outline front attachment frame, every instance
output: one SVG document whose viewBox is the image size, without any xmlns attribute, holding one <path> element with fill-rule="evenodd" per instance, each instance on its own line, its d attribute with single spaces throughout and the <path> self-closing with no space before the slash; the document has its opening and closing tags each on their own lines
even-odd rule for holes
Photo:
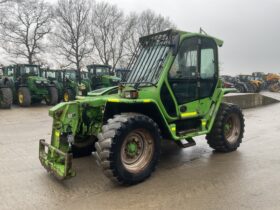
<svg viewBox="0 0 280 210">
<path fill-rule="evenodd" d="M 66 153 L 47 143 L 44 139 L 40 139 L 39 142 L 39 158 L 41 163 L 46 170 L 60 180 L 64 180 L 72 177 L 76 175 L 76 174 L 72 169 L 72 161 L 73 157 L 72 153 Z M 47 153 L 46 150 L 46 146 L 47 148 Z"/>
</svg>

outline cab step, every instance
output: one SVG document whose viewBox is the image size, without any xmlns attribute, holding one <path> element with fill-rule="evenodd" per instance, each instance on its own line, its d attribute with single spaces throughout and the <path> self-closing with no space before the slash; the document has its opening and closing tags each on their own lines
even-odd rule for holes
<svg viewBox="0 0 280 210">
<path fill-rule="evenodd" d="M 197 145 L 196 144 L 196 142 L 192 139 L 184 139 L 186 140 L 175 141 L 178 146 L 182 148 L 186 148 L 189 147 Z"/>
</svg>

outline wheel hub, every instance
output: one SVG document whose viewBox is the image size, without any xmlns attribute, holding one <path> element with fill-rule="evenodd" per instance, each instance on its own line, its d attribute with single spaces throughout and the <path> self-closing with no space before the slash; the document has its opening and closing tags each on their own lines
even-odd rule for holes
<svg viewBox="0 0 280 210">
<path fill-rule="evenodd" d="M 68 93 L 64 93 L 64 101 L 68 102 L 69 101 L 69 97 Z"/>
<path fill-rule="evenodd" d="M 237 141 L 240 134 L 240 132 L 241 126 L 240 121 L 237 115 L 236 114 L 232 114 L 229 116 L 228 117 L 224 126 L 224 134 L 229 143 L 235 143 Z"/>
<path fill-rule="evenodd" d="M 19 93 L 18 96 L 19 103 L 22 104 L 24 100 L 24 97 L 22 93 Z"/>
<path fill-rule="evenodd" d="M 154 149 L 154 144 L 152 140 L 151 135 L 146 131 L 142 129 L 137 129 L 128 134 L 123 143 L 121 151 L 121 160 L 125 168 L 129 171 L 133 173 L 136 173 L 143 169 L 144 167 L 148 165 L 151 159 Z"/>
</svg>

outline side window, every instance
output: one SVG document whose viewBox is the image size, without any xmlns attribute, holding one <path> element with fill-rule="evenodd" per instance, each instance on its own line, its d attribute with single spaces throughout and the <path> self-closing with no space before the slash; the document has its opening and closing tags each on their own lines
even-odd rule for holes
<svg viewBox="0 0 280 210">
<path fill-rule="evenodd" d="M 13 76 L 13 68 L 8 68 L 7 75 L 8 76 Z"/>
<path fill-rule="evenodd" d="M 218 68 L 217 63 L 217 46 L 213 39 L 206 38 L 202 38 L 201 40 L 200 55 L 200 83 L 199 96 L 200 98 L 211 97 L 213 94 L 215 87 L 217 83 Z"/>
<path fill-rule="evenodd" d="M 204 48 L 206 49 L 201 49 L 201 72 L 200 70 L 201 78 L 204 79 L 210 79 L 214 77 L 215 75 L 215 64 L 214 49 L 210 48 Z"/>
<path fill-rule="evenodd" d="M 198 98 L 197 82 L 198 62 L 198 40 L 195 36 L 195 38 L 189 38 L 183 41 L 178 53 L 169 72 L 169 83 L 179 105 L 199 99 Z"/>
<path fill-rule="evenodd" d="M 172 79 L 184 79 L 194 77 L 196 77 L 197 63 L 197 45 L 186 45 L 189 44 L 188 41 L 185 41 L 182 46 L 182 47 L 179 52 L 175 59 L 173 64 L 169 73 L 169 78 Z"/>
</svg>

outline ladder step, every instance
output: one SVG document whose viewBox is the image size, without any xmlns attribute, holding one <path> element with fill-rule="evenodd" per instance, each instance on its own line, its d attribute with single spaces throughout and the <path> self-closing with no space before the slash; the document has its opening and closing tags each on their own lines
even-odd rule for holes
<svg viewBox="0 0 280 210">
<path fill-rule="evenodd" d="M 181 141 L 176 141 L 177 145 L 182 148 L 186 148 L 189 147 L 197 145 L 196 144 L 196 142 L 192 139 L 186 139 L 186 141 L 185 139 L 186 143 L 184 143 Z"/>
</svg>

